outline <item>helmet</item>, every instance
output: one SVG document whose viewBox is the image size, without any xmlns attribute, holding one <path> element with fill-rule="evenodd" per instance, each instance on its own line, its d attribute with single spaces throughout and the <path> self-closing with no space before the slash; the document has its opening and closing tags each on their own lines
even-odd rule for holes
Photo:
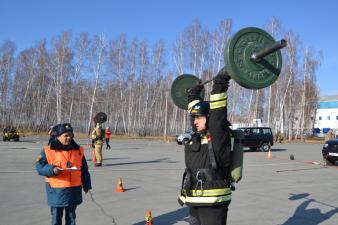
<svg viewBox="0 0 338 225">
<path fill-rule="evenodd" d="M 190 116 L 194 117 L 197 116 L 204 116 L 208 117 L 209 115 L 210 107 L 209 102 L 203 101 L 202 102 L 198 102 L 198 103 L 194 105 L 190 111 Z"/>
</svg>

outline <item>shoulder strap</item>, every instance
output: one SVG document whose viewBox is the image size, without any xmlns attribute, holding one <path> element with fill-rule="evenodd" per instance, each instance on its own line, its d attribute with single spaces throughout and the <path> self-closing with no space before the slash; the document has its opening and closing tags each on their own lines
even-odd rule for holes
<svg viewBox="0 0 338 225">
<path fill-rule="evenodd" d="M 209 157 L 212 168 L 213 169 L 217 169 L 217 163 L 215 157 L 214 150 L 213 152 L 212 140 L 210 134 L 207 135 L 208 143 L 208 149 Z"/>
</svg>

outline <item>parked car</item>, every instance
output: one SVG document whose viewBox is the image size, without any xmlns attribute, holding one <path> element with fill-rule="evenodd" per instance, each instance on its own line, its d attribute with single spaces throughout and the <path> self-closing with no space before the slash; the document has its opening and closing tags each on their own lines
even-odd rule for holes
<svg viewBox="0 0 338 225">
<path fill-rule="evenodd" d="M 331 165 L 333 164 L 334 166 L 337 160 L 338 162 L 338 139 L 332 139 L 334 140 L 330 140 L 326 141 L 323 147 L 322 152 L 323 157 L 327 164 Z"/>
<path fill-rule="evenodd" d="M 186 144 L 190 141 L 192 137 L 191 138 L 192 133 L 192 129 L 191 128 L 185 131 L 185 132 L 181 134 L 177 134 L 175 137 L 176 142 L 180 145 L 185 144 Z"/>
<path fill-rule="evenodd" d="M 3 131 L 3 141 L 10 141 L 12 139 L 15 141 L 19 141 L 19 135 L 18 131 L 13 127 L 10 126 L 6 127 Z"/>
<path fill-rule="evenodd" d="M 242 143 L 244 147 L 249 147 L 251 151 L 255 151 L 259 148 L 261 148 L 263 152 L 264 151 L 269 151 L 271 147 L 274 143 L 273 138 L 273 134 L 270 127 L 243 127 L 241 128 L 237 128 L 244 132 L 244 138 Z"/>
</svg>

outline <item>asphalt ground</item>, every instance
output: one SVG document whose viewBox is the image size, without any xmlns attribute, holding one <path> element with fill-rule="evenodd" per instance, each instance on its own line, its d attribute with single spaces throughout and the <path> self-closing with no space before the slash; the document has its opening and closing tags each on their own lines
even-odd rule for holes
<svg viewBox="0 0 338 225">
<path fill-rule="evenodd" d="M 323 167 L 321 153 L 322 144 L 275 144 L 272 149 L 272 158 L 268 160 L 266 152 L 254 152 L 246 151 L 244 155 L 244 168 L 243 179 L 236 186 L 229 209 L 228 218 L 228 225 L 338 225 L 338 183 L 336 166 Z M 92 198 L 90 194 L 84 195 L 84 201 L 77 209 L 77 224 L 84 225 L 90 224 L 103 225 L 113 224 L 112 217 L 117 225 L 145 225 L 145 215 L 147 210 L 152 210 L 152 225 L 188 224 L 188 208 L 179 206 L 177 202 L 184 166 L 183 147 L 173 142 L 167 143 L 160 141 L 138 140 L 121 140 L 113 139 L 111 143 L 111 150 L 104 150 L 104 166 L 99 168 L 90 166 L 90 171 L 93 185 Z M 0 225 L 43 225 L 50 224 L 50 213 L 47 204 L 43 178 L 36 173 L 34 166 L 35 161 L 47 139 L 34 137 L 25 137 L 19 142 L 0 142 Z M 85 152 L 89 165 L 92 150 L 86 146 L 87 140 L 81 139 L 77 142 L 85 147 Z M 121 177 L 123 186 L 126 191 L 122 193 L 115 192 L 119 176 Z M 291 153 L 295 156 L 295 160 L 290 160 Z"/>
</svg>

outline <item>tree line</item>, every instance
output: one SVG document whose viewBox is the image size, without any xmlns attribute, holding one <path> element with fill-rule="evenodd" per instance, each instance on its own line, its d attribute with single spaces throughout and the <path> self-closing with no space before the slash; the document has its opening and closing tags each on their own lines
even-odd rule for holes
<svg viewBox="0 0 338 225">
<path fill-rule="evenodd" d="M 226 19 L 219 22 L 218 26 L 212 30 L 202 26 L 197 19 L 184 29 L 169 47 L 162 39 L 151 45 L 144 41 L 133 39 L 129 41 L 126 34 L 121 34 L 109 40 L 104 34 L 92 35 L 83 32 L 74 38 L 71 31 L 66 31 L 50 40 L 42 39 L 32 47 L 16 52 L 15 42 L 5 41 L 0 45 L 0 126 L 12 125 L 24 130 L 37 131 L 44 131 L 54 124 L 64 122 L 71 122 L 76 131 L 88 133 L 92 125 L 92 119 L 98 111 L 105 112 L 109 117 L 105 125 L 110 127 L 113 134 L 146 136 L 153 135 L 172 135 L 187 128 L 190 122 L 187 112 L 178 108 L 174 105 L 170 96 L 170 88 L 173 81 L 178 75 L 186 73 L 194 74 L 203 80 L 212 78 L 224 65 L 224 51 L 227 42 L 234 32 L 231 19 Z M 228 118 L 231 123 L 249 124 L 253 119 L 261 118 L 264 124 L 272 127 L 275 132 L 281 131 L 290 139 L 300 135 L 312 128 L 315 116 L 318 91 L 316 84 L 316 73 L 321 59 L 320 54 L 302 42 L 299 36 L 292 31 L 285 30 L 278 19 L 273 18 L 262 27 L 277 39 L 285 38 L 289 44 L 282 50 L 283 60 L 283 69 L 278 79 L 272 86 L 258 90 L 251 90 L 243 88 L 231 80 L 228 92 Z M 207 99 L 211 88 L 209 83 L 206 87 Z"/>
</svg>

